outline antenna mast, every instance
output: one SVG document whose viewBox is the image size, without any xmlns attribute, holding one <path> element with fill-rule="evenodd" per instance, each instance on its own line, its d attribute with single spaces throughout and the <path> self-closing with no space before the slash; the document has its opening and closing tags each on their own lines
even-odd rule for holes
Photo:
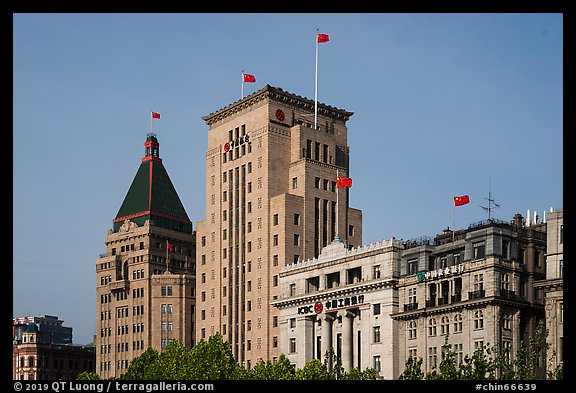
<svg viewBox="0 0 576 393">
<path fill-rule="evenodd" d="M 484 199 L 488 200 L 488 207 L 483 206 L 479 206 L 483 209 L 488 212 L 488 221 L 491 221 L 491 213 L 494 208 L 498 208 L 501 206 L 495 202 L 491 197 L 491 186 L 490 177 L 489 179 L 489 197 Z"/>
</svg>

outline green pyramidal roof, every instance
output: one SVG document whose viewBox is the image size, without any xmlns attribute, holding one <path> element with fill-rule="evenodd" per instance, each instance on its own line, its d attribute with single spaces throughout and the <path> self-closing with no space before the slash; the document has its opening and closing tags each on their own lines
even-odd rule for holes
<svg viewBox="0 0 576 393">
<path fill-rule="evenodd" d="M 114 232 L 117 232 L 125 220 L 129 219 L 140 226 L 144 224 L 146 220 L 150 220 L 157 226 L 185 233 L 192 233 L 192 224 L 171 181 L 169 176 L 159 156 L 159 145 L 155 135 L 151 132 L 146 139 L 145 148 L 146 153 L 134 178 L 126 196 L 114 220 Z"/>
</svg>

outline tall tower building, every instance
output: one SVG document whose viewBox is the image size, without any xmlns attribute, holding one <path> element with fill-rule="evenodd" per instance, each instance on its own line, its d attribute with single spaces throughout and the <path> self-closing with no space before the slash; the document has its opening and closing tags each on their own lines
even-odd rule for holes
<svg viewBox="0 0 576 393">
<path fill-rule="evenodd" d="M 278 309 L 269 304 L 280 296 L 279 275 L 283 266 L 316 257 L 324 247 L 334 241 L 342 242 L 349 248 L 362 244 L 362 212 L 348 207 L 348 188 L 336 188 L 336 178 L 349 176 L 349 152 L 346 123 L 353 113 L 323 104 L 318 105 L 318 122 L 314 125 L 315 101 L 267 85 L 254 93 L 202 118 L 209 125 L 206 158 L 206 219 L 197 224 L 198 294 L 196 340 L 205 339 L 219 331 L 231 345 L 236 361 L 250 368 L 260 360 L 273 360 L 280 355 Z"/>
<path fill-rule="evenodd" d="M 148 133 L 145 145 L 145 154 L 122 204 L 105 239 L 106 253 L 101 255 L 96 263 L 96 372 L 103 378 L 119 377 L 126 372 L 131 361 L 150 347 L 163 351 L 172 340 L 177 340 L 189 348 L 194 344 L 195 270 L 195 235 L 192 224 L 171 181 L 159 155 L 159 144 L 155 133 Z"/>
</svg>

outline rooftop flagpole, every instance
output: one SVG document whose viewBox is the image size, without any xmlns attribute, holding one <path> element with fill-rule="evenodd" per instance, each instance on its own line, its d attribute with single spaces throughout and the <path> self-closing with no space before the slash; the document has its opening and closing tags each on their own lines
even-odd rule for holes
<svg viewBox="0 0 576 393">
<path fill-rule="evenodd" d="M 320 30 L 316 29 L 315 42 L 315 113 L 314 124 L 314 128 L 317 129 L 317 101 L 318 81 L 318 47 L 319 35 L 319 31 Z"/>
<path fill-rule="evenodd" d="M 242 70 L 242 86 L 241 99 L 243 99 L 244 95 L 244 70 Z"/>
</svg>

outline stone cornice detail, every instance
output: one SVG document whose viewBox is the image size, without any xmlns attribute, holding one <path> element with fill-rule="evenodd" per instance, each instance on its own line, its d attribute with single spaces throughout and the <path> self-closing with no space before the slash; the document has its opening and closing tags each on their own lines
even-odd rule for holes
<svg viewBox="0 0 576 393">
<path fill-rule="evenodd" d="M 314 111 L 315 108 L 314 101 L 285 91 L 281 89 L 266 85 L 261 89 L 250 95 L 227 106 L 201 118 L 209 125 L 231 116 L 241 111 L 257 104 L 265 99 L 269 99 L 283 103 L 298 108 L 302 108 L 308 111 Z M 350 112 L 324 104 L 318 102 L 318 113 L 323 115 L 338 119 L 345 122 L 354 114 Z"/>
</svg>

